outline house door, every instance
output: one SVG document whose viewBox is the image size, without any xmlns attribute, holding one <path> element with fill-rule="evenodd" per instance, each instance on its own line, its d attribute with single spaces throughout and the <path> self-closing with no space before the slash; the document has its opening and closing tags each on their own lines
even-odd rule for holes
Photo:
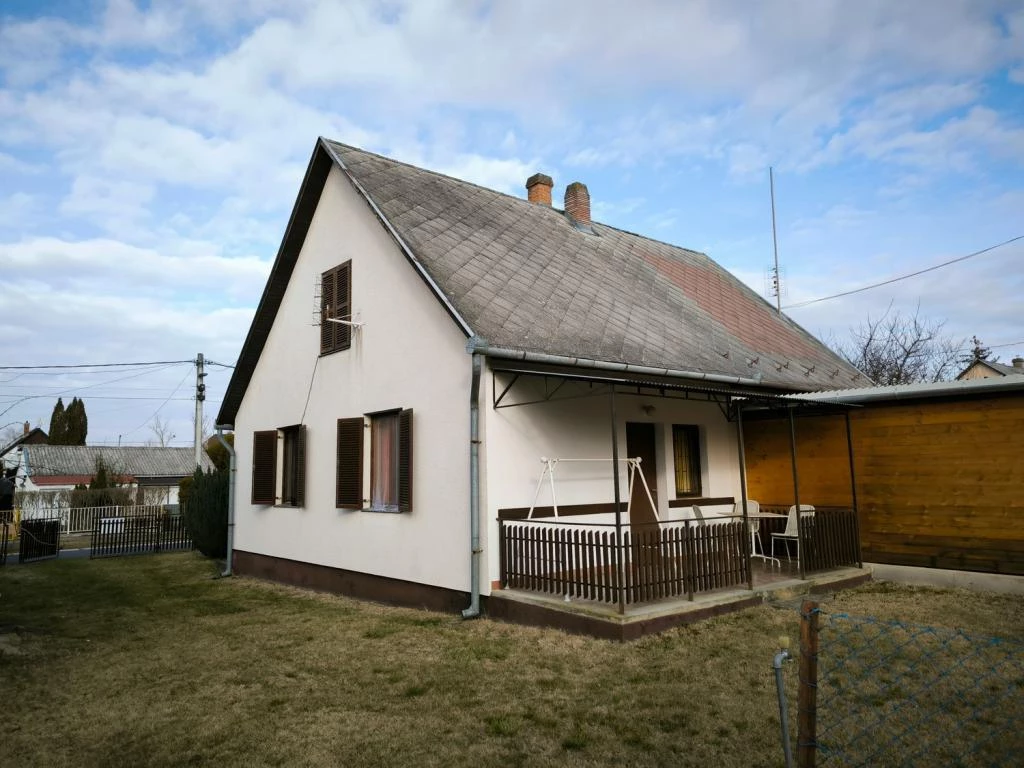
<svg viewBox="0 0 1024 768">
<path fill-rule="evenodd" d="M 626 446 L 627 458 L 641 458 L 640 467 L 656 507 L 658 502 L 657 489 L 657 473 L 655 425 L 650 423 L 642 423 L 626 422 Z M 630 504 L 632 523 L 655 523 L 657 517 L 639 477 L 635 479 Z"/>
</svg>

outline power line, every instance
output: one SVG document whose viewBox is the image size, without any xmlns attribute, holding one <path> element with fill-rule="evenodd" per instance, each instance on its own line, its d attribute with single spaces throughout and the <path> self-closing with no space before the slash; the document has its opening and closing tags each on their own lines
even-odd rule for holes
<svg viewBox="0 0 1024 768">
<path fill-rule="evenodd" d="M 29 370 L 62 369 L 98 368 L 121 367 L 132 367 L 166 365 L 183 364 L 183 363 L 194 364 L 194 359 L 184 360 L 141 362 L 112 363 L 92 364 L 65 364 L 45 365 L 23 366 L 0 366 L 0 370 Z"/>
<path fill-rule="evenodd" d="M 0 412 L 1 417 L 17 405 L 28 400 L 48 397 L 59 396 L 84 390 L 102 386 L 164 370 L 175 363 L 162 364 L 162 367 L 151 367 L 155 364 L 147 364 L 148 368 L 140 372 L 134 373 L 104 382 L 99 382 L 95 384 L 73 387 L 57 392 L 44 395 L 29 395 L 22 398 L 9 404 L 7 408 Z"/>
<path fill-rule="evenodd" d="M 138 426 L 122 434 L 131 434 L 147 424 L 152 419 L 159 414 L 162 409 L 174 396 L 180 388 L 191 371 L 186 371 L 186 374 L 185 374 L 171 393 L 156 410 L 154 413 Z"/>
<path fill-rule="evenodd" d="M 1024 239 L 1024 235 L 1020 235 L 997 244 L 945 262 L 911 273 L 866 286 L 835 294 L 786 306 L 784 309 L 800 308 L 833 299 L 847 296 L 897 282 L 945 267 L 983 254 Z"/>
</svg>

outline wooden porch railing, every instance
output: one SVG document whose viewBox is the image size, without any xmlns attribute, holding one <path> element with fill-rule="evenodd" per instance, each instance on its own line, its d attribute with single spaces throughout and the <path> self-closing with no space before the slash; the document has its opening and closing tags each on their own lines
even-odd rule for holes
<svg viewBox="0 0 1024 768">
<path fill-rule="evenodd" d="M 857 515 L 853 508 L 834 506 L 816 506 L 814 516 L 800 516 L 798 526 L 800 538 L 800 557 L 804 575 L 844 567 L 862 567 L 862 562 Z M 761 504 L 761 511 L 786 515 L 790 506 L 779 504 Z M 784 519 L 763 521 L 770 532 L 782 532 L 787 524 Z"/>
<path fill-rule="evenodd" d="M 731 520 L 707 524 L 689 520 L 622 531 L 621 540 L 610 526 L 551 521 L 501 520 L 500 525 L 500 577 L 502 586 L 609 603 L 638 603 L 683 596 L 693 599 L 695 594 L 725 587 L 746 586 L 749 577 L 748 540 L 742 520 Z"/>
<path fill-rule="evenodd" d="M 799 517 L 800 555 L 804 573 L 815 573 L 845 567 L 858 567 L 862 566 L 856 514 L 854 510 L 842 508 L 818 509 L 813 517 Z"/>
</svg>

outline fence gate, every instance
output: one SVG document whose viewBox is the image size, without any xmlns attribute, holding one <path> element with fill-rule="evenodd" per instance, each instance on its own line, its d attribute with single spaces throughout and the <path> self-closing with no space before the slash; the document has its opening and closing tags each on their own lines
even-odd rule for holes
<svg viewBox="0 0 1024 768">
<path fill-rule="evenodd" d="M 112 557 L 135 554 L 188 550 L 193 548 L 194 544 L 187 530 L 182 516 L 169 514 L 161 507 L 115 507 L 98 509 L 94 515 L 90 552 L 90 558 Z"/>
<path fill-rule="evenodd" d="M 19 559 L 21 563 L 57 557 L 60 549 L 61 522 L 60 518 L 46 518 L 22 520 L 20 526 Z"/>
</svg>

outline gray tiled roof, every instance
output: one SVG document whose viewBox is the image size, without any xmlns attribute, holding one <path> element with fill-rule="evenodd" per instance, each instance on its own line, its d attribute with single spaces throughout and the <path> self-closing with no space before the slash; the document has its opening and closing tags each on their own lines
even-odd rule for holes
<svg viewBox="0 0 1024 768">
<path fill-rule="evenodd" d="M 195 471 L 194 449 L 181 447 L 113 447 L 30 445 L 24 447 L 30 474 L 36 476 L 81 476 L 94 474 L 100 458 L 108 470 L 119 475 L 130 475 L 136 477 L 183 477 Z M 202 458 L 202 466 L 204 470 L 212 469 L 212 463 L 204 451 Z"/>
<path fill-rule="evenodd" d="M 590 234 L 576 229 L 562 211 L 333 142 L 325 142 L 389 221 L 475 333 L 492 345 L 557 355 L 748 378 L 759 376 L 764 384 L 804 390 L 847 385 L 865 378 L 705 254 L 595 223 Z"/>
<path fill-rule="evenodd" d="M 594 222 L 591 234 L 575 228 L 562 211 L 323 139 L 317 143 L 284 237 L 217 418 L 218 425 L 232 424 L 277 312 L 331 167 L 338 164 L 405 246 L 465 332 L 482 338 L 492 347 L 758 381 L 765 387 L 793 391 L 841 388 L 865 382 L 865 377 L 706 255 Z"/>
</svg>

